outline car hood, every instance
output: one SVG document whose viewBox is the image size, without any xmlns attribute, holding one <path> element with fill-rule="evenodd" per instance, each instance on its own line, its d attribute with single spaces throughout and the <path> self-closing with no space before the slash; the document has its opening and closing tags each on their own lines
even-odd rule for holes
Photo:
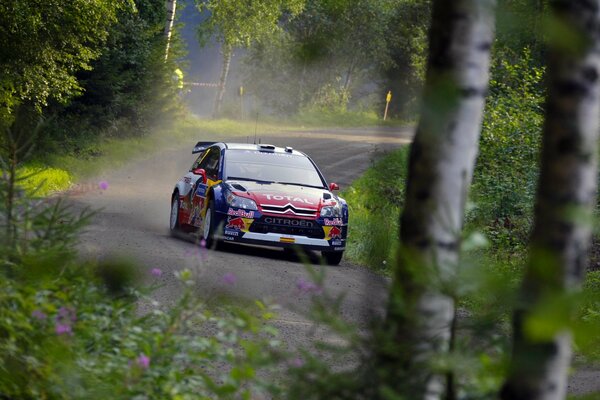
<svg viewBox="0 0 600 400">
<path fill-rule="evenodd" d="M 278 184 L 274 183 L 270 184 L 264 184 L 256 182 L 240 181 L 228 181 L 233 193 L 240 196 L 248 197 L 255 201 L 259 207 L 261 212 L 265 214 L 304 218 L 317 218 L 319 210 L 325 205 L 333 205 L 337 204 L 338 200 L 330 191 L 324 189 L 293 185 Z"/>
</svg>

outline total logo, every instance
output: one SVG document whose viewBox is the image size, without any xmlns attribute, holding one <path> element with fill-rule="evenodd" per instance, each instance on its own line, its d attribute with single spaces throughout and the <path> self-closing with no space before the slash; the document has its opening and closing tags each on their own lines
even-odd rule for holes
<svg viewBox="0 0 600 400">
<path fill-rule="evenodd" d="M 279 201 L 286 200 L 288 201 L 301 203 L 314 205 L 315 203 L 305 198 L 302 198 L 290 196 L 276 195 L 266 194 L 265 197 L 269 200 L 275 200 Z"/>
<path fill-rule="evenodd" d="M 335 239 L 341 239 L 342 235 L 342 230 L 336 226 L 333 226 L 330 231 L 329 234 L 330 238 Z"/>
<path fill-rule="evenodd" d="M 236 217 L 238 218 L 229 218 L 226 227 L 228 229 L 240 230 L 244 230 L 246 229 L 246 225 L 244 221 L 241 217 Z"/>
</svg>

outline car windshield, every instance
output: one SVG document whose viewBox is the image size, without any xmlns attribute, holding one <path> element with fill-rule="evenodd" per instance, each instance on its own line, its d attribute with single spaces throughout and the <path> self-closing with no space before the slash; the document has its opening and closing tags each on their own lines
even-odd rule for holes
<svg viewBox="0 0 600 400">
<path fill-rule="evenodd" d="M 227 150 L 225 154 L 225 169 L 226 179 L 232 179 L 249 180 L 266 183 L 280 183 L 296 185 L 311 186 L 321 188 L 325 186 L 319 174 L 310 160 L 305 156 L 281 153 L 250 150 Z"/>
</svg>

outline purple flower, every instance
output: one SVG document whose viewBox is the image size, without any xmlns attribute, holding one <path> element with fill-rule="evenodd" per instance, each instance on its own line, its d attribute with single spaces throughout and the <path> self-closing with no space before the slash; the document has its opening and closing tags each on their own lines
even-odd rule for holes
<svg viewBox="0 0 600 400">
<path fill-rule="evenodd" d="M 74 308 L 70 307 L 60 307 L 58 311 L 57 318 L 58 321 L 71 320 L 69 321 L 75 322 L 77 318 L 76 317 L 76 312 Z"/>
<path fill-rule="evenodd" d="M 300 367 L 304 366 L 304 361 L 300 358 L 299 357 L 290 361 L 290 365 L 293 367 L 298 368 L 302 368 Z"/>
<path fill-rule="evenodd" d="M 102 181 L 100 181 L 98 185 L 101 190 L 107 190 L 109 186 L 108 182 L 104 180 Z"/>
<path fill-rule="evenodd" d="M 46 319 L 47 317 L 47 315 L 43 312 L 41 310 L 37 310 L 37 309 L 33 311 L 32 310 L 31 316 L 36 319 L 41 321 Z"/>
<path fill-rule="evenodd" d="M 153 268 L 151 271 L 151 275 L 156 277 L 160 277 L 162 274 L 162 270 L 158 268 Z"/>
<path fill-rule="evenodd" d="M 57 335 L 72 335 L 72 329 L 70 325 L 66 324 L 58 323 L 55 327 L 55 331 Z"/>
<path fill-rule="evenodd" d="M 307 281 L 303 278 L 299 278 L 297 282 L 297 288 L 300 292 L 307 293 L 313 292 L 317 293 L 321 291 L 320 287 L 313 283 L 314 282 Z"/>
<path fill-rule="evenodd" d="M 225 274 L 222 279 L 224 284 L 230 285 L 234 285 L 237 279 L 234 273 L 229 272 Z"/>
<path fill-rule="evenodd" d="M 143 369 L 147 369 L 150 365 L 150 357 L 147 356 L 143 353 L 142 352 L 136 360 L 136 363 L 139 367 Z"/>
<path fill-rule="evenodd" d="M 200 245 L 202 248 L 206 248 L 206 241 L 205 239 L 201 239 L 200 244 Z"/>
</svg>

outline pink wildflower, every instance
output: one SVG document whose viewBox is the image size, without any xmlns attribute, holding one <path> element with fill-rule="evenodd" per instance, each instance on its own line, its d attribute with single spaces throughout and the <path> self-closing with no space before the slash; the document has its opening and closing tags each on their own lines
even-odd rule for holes
<svg viewBox="0 0 600 400">
<path fill-rule="evenodd" d="M 158 268 L 153 268 L 151 271 L 151 275 L 156 277 L 160 277 L 162 274 L 162 270 Z"/>
<path fill-rule="evenodd" d="M 64 306 L 59 308 L 57 316 L 57 320 L 61 321 L 68 320 L 75 322 L 77 318 L 75 309 L 71 307 L 64 307 Z"/>
<path fill-rule="evenodd" d="M 225 274 L 222 279 L 225 284 L 230 285 L 234 285 L 237 279 L 234 273 L 229 272 Z"/>
<path fill-rule="evenodd" d="M 40 321 L 45 320 L 47 317 L 47 315 L 43 312 L 41 310 L 37 310 L 32 311 L 31 316 Z"/>
<path fill-rule="evenodd" d="M 147 369 L 150 365 L 150 357 L 147 356 L 143 353 L 142 352 L 136 360 L 136 363 L 139 367 L 143 369 Z"/>
<path fill-rule="evenodd" d="M 298 357 L 291 361 L 290 364 L 291 366 L 297 368 L 301 368 L 303 365 L 304 367 L 304 361 L 300 358 Z"/>
<path fill-rule="evenodd" d="M 299 278 L 297 282 L 297 289 L 303 293 L 309 293 L 313 292 L 317 293 L 321 291 L 320 287 L 313 283 L 314 282 L 307 281 L 303 278 Z"/>
<path fill-rule="evenodd" d="M 72 335 L 72 329 L 70 325 L 66 324 L 58 323 L 55 327 L 55 331 L 57 335 Z"/>
<path fill-rule="evenodd" d="M 109 186 L 108 182 L 104 180 L 102 181 L 100 181 L 98 185 L 101 190 L 107 190 Z"/>
</svg>

